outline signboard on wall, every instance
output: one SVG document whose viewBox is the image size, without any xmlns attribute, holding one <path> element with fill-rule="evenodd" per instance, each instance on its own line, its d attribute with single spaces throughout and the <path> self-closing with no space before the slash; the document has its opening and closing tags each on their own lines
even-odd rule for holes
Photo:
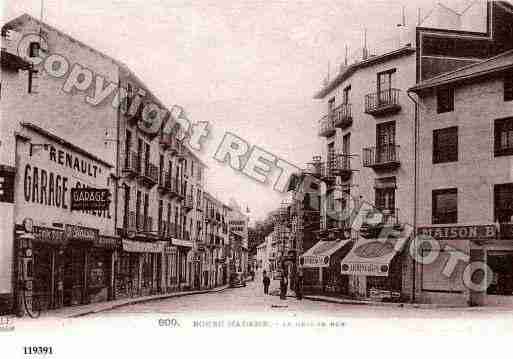
<svg viewBox="0 0 513 359">
<path fill-rule="evenodd" d="M 112 172 L 110 165 L 71 144 L 67 144 L 64 140 L 58 141 L 54 136 L 43 133 L 38 130 L 27 129 L 27 134 L 31 139 L 31 143 L 21 142 L 17 149 L 18 164 L 15 179 L 16 223 L 21 223 L 25 217 L 34 219 L 34 224 L 44 226 L 57 222 L 65 224 L 79 224 L 84 227 L 99 229 L 100 233 L 108 235 L 114 235 L 113 203 L 104 203 L 103 197 L 85 197 L 84 193 L 97 195 L 97 191 L 92 191 L 88 188 L 102 189 L 99 193 L 104 195 L 111 185 L 110 177 Z M 31 151 L 30 143 L 47 144 Z M 84 194 L 81 198 L 73 198 L 72 193 Z M 96 202 L 94 208 L 86 209 L 92 202 Z"/>
<path fill-rule="evenodd" d="M 7 167 L 0 164 L 0 202 L 14 203 L 14 185 L 15 173 L 14 168 Z"/>
<path fill-rule="evenodd" d="M 495 239 L 497 236 L 497 228 L 493 223 L 488 225 L 466 225 L 444 226 L 419 227 L 418 232 L 419 235 L 429 236 L 437 240 L 465 240 L 488 239 Z"/>
<path fill-rule="evenodd" d="M 110 203 L 110 191 L 107 189 L 83 188 L 71 188 L 71 210 L 87 211 L 92 210 L 108 210 Z"/>
</svg>

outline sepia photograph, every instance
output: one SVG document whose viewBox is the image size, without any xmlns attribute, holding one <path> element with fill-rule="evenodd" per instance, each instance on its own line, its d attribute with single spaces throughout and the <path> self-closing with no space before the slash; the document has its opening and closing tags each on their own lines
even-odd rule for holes
<svg viewBox="0 0 513 359">
<path fill-rule="evenodd" d="M 0 358 L 155 358 L 177 356 L 273 357 L 356 356 L 363 358 L 456 356 L 481 357 L 507 349 L 513 330 L 513 1 L 504 0 L 1 0 L 0 153 Z M 467 344 L 456 348 L 455 337 Z"/>
</svg>

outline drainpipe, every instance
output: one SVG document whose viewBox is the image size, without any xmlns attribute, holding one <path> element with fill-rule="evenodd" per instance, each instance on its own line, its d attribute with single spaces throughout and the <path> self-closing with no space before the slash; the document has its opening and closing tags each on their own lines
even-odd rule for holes
<svg viewBox="0 0 513 359">
<path fill-rule="evenodd" d="M 412 96 L 410 90 L 406 91 L 408 96 L 415 106 L 414 117 L 414 194 L 413 221 L 413 232 L 414 236 L 413 240 L 416 241 L 417 231 L 417 209 L 418 199 L 417 195 L 418 169 L 418 126 L 419 108 L 419 104 L 417 100 Z M 416 276 L 417 266 L 416 261 L 414 256 L 413 261 L 413 270 L 412 297 L 411 301 L 415 304 L 416 294 Z M 417 254 L 415 252 L 415 257 Z"/>
</svg>

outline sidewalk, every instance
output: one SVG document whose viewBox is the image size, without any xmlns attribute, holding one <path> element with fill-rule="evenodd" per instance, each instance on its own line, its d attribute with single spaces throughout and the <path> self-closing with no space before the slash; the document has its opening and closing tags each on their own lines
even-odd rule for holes
<svg viewBox="0 0 513 359">
<path fill-rule="evenodd" d="M 388 302 L 381 302 L 369 300 L 361 299 L 354 299 L 340 298 L 329 296 L 313 294 L 303 294 L 303 300 L 317 301 L 322 302 L 340 304 L 361 305 L 376 306 L 398 308 L 412 308 L 425 309 L 448 308 L 461 308 L 461 306 L 454 306 L 435 304 L 406 303 Z M 288 288 L 287 294 L 287 298 L 296 298 L 296 295 L 294 291 Z M 271 291 L 271 295 L 279 296 L 279 287 Z"/>
<path fill-rule="evenodd" d="M 88 315 L 102 312 L 129 305 L 171 298 L 200 294 L 220 292 L 228 288 L 228 284 L 217 288 L 192 291 L 187 291 L 164 294 L 122 299 L 85 305 L 71 307 L 67 307 L 46 311 L 41 313 L 41 318 L 57 317 L 64 318 L 74 318 Z"/>
</svg>

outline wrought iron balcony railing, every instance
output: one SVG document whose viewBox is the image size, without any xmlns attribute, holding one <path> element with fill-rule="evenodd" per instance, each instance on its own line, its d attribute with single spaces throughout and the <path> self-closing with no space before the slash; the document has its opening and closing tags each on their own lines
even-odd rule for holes
<svg viewBox="0 0 513 359">
<path fill-rule="evenodd" d="M 400 90 L 396 89 L 388 89 L 373 93 L 369 94 L 365 96 L 365 112 L 374 116 L 381 116 L 395 113 L 401 110 L 401 106 L 399 101 L 400 97 Z"/>
<path fill-rule="evenodd" d="M 395 169 L 400 166 L 399 153 L 399 145 L 385 145 L 387 146 L 364 148 L 363 151 L 363 166 L 372 168 L 376 170 L 388 170 Z"/>
<path fill-rule="evenodd" d="M 144 163 L 142 174 L 141 172 L 140 175 L 141 180 L 146 186 L 151 187 L 155 186 L 158 182 L 158 167 L 152 163 L 148 161 Z"/>
<path fill-rule="evenodd" d="M 320 119 L 319 124 L 319 136 L 324 137 L 330 137 L 334 135 L 336 131 L 333 113 L 324 116 Z"/>
<path fill-rule="evenodd" d="M 123 172 L 130 176 L 131 175 L 136 175 L 140 173 L 140 162 L 139 157 L 137 153 L 132 151 L 130 151 L 125 154 L 125 159 L 123 168 Z"/>
<path fill-rule="evenodd" d="M 352 117 L 351 108 L 351 104 L 347 103 L 344 103 L 337 107 L 333 112 L 334 119 L 334 123 L 335 127 L 341 128 L 343 129 L 348 127 L 352 125 L 353 120 Z"/>
</svg>

